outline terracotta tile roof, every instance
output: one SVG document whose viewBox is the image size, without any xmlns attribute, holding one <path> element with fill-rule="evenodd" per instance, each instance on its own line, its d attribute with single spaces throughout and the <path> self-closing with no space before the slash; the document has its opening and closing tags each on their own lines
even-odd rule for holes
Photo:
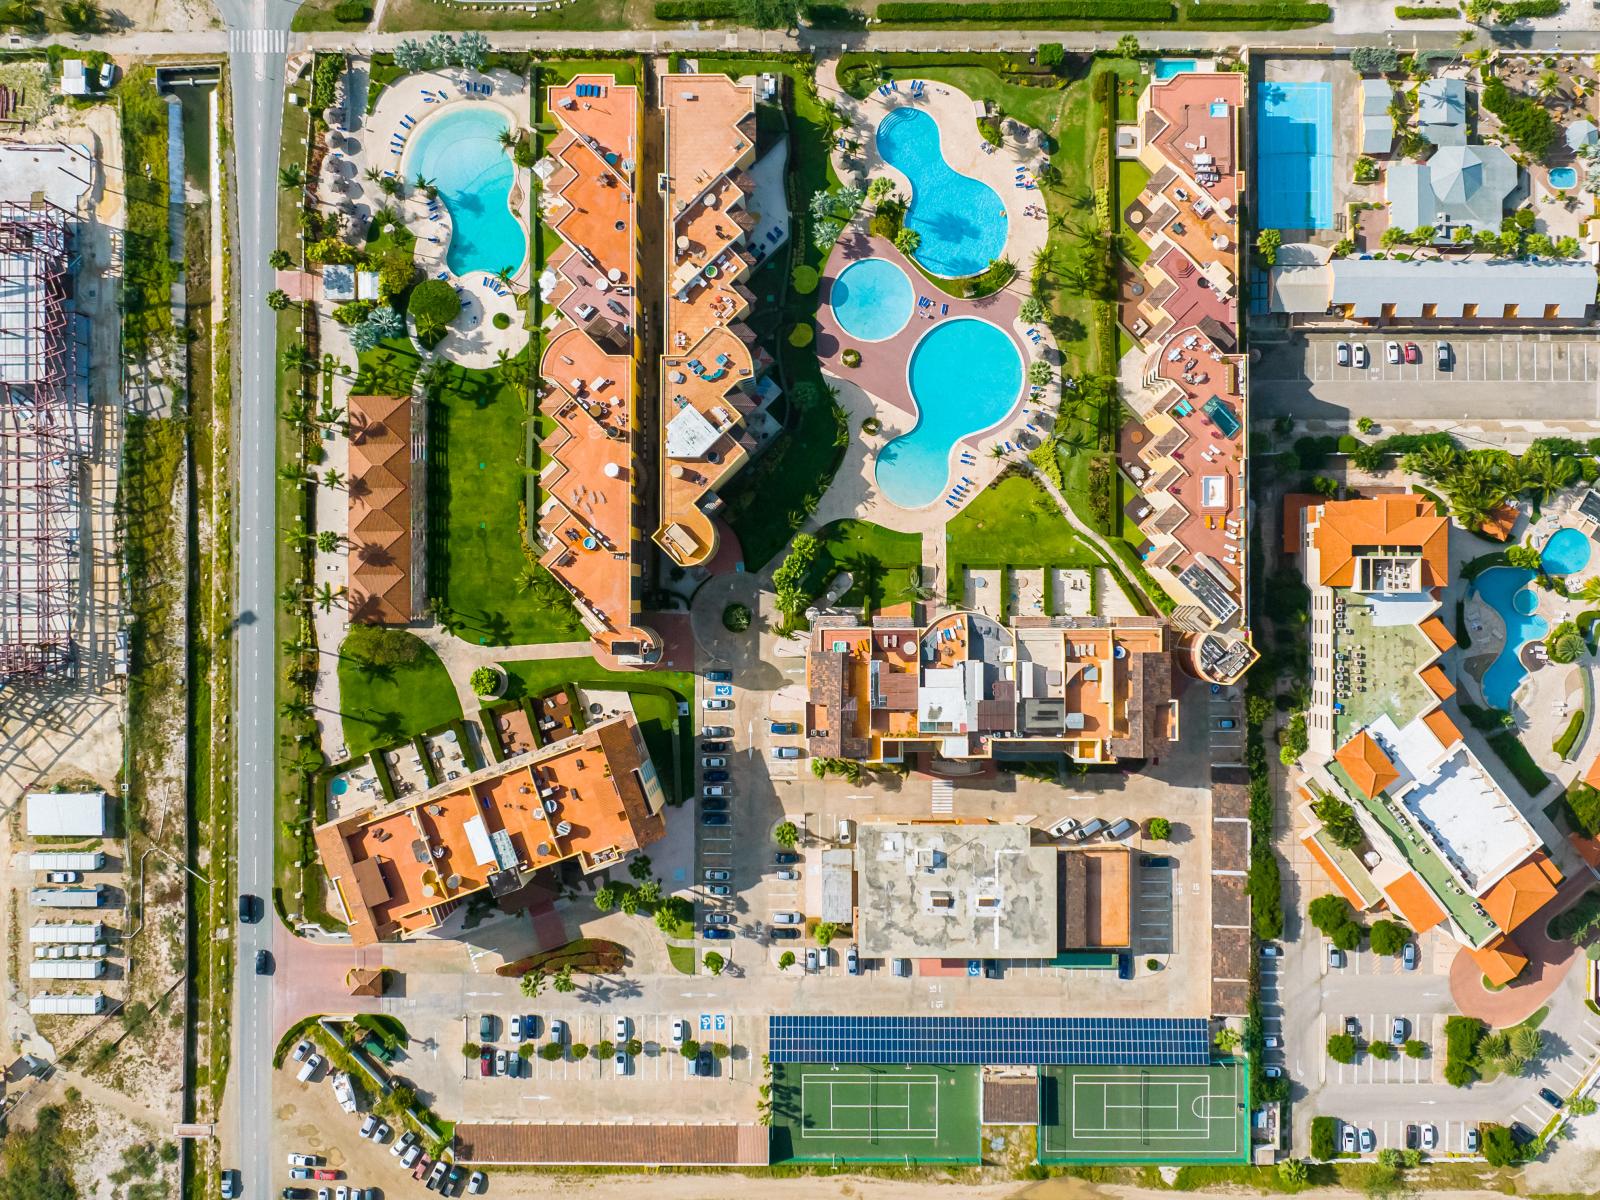
<svg viewBox="0 0 1600 1200">
<path fill-rule="evenodd" d="M 1481 532 L 1502 542 L 1508 539 L 1515 526 L 1520 514 L 1519 509 L 1512 505 L 1502 503 L 1494 508 L 1480 527 Z"/>
<path fill-rule="evenodd" d="M 1382 887 L 1392 906 L 1412 927 L 1420 935 L 1445 921 L 1447 913 L 1415 873 L 1407 871 L 1389 884 Z"/>
<path fill-rule="evenodd" d="M 1424 717 L 1424 722 L 1446 749 L 1463 740 L 1459 729 L 1442 708 L 1436 708 Z"/>
<path fill-rule="evenodd" d="M 1582 834 L 1574 832 L 1568 834 L 1568 841 L 1583 860 L 1591 869 L 1600 870 L 1600 841 Z"/>
<path fill-rule="evenodd" d="M 1508 933 L 1513 931 L 1556 896 L 1562 877 L 1558 868 L 1544 851 L 1540 849 L 1493 886 L 1482 898 L 1482 904 L 1498 927 Z"/>
<path fill-rule="evenodd" d="M 1468 953 L 1492 985 L 1503 986 L 1510 983 L 1521 973 L 1528 961 L 1514 941 L 1509 936 L 1501 936 L 1481 949 L 1469 949 Z"/>
<path fill-rule="evenodd" d="M 1037 1078 L 987 1077 L 982 1080 L 981 1120 L 983 1124 L 1037 1125 L 1039 1119 L 1039 1084 Z"/>
<path fill-rule="evenodd" d="M 525 1123 L 459 1123 L 454 1131 L 457 1161 L 476 1164 L 612 1165 L 653 1166 L 766 1166 L 769 1160 L 769 1132 L 762 1125 Z"/>
<path fill-rule="evenodd" d="M 351 619 L 370 624 L 408 624 L 413 618 L 412 598 L 411 402 L 408 396 L 350 396 L 348 402 L 350 433 L 348 483 L 349 592 Z"/>
<path fill-rule="evenodd" d="M 1320 556 L 1319 583 L 1326 586 L 1351 587 L 1356 583 L 1356 559 L 1360 553 L 1379 547 L 1421 552 L 1423 588 L 1442 587 L 1448 580 L 1448 518 L 1438 517 L 1431 499 L 1413 493 L 1325 503 L 1322 507 L 1314 535 Z"/>
<path fill-rule="evenodd" d="M 1600 756 L 1597 756 L 1587 769 L 1582 778 L 1583 782 L 1589 786 L 1600 789 Z"/>
<path fill-rule="evenodd" d="M 1372 737 L 1364 731 L 1347 741 L 1336 753 L 1335 760 L 1367 798 L 1375 798 L 1399 778 L 1399 773 L 1393 763 Z"/>
<path fill-rule="evenodd" d="M 1321 846 L 1313 835 L 1308 834 L 1302 837 L 1302 843 L 1336 888 L 1357 912 L 1362 911 L 1367 907 L 1367 902 Z"/>
<path fill-rule="evenodd" d="M 1457 690 L 1443 670 L 1436 662 L 1423 669 L 1420 673 L 1420 677 L 1425 685 L 1441 700 L 1446 700 L 1455 694 Z"/>
<path fill-rule="evenodd" d="M 1456 640 L 1438 616 L 1434 615 L 1426 619 L 1419 627 L 1424 635 L 1432 642 L 1441 653 L 1447 651 L 1456 645 Z"/>
</svg>

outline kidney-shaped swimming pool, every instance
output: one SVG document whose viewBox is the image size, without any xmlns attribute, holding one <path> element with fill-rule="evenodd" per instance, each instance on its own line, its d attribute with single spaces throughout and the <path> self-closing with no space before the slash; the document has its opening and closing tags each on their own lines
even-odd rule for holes
<svg viewBox="0 0 1600 1200">
<path fill-rule="evenodd" d="M 451 235 L 446 257 L 448 268 L 458 276 L 478 269 L 493 274 L 504 268 L 518 271 L 526 258 L 527 243 L 521 225 L 508 204 L 515 173 L 511 159 L 498 138 L 512 124 L 505 112 L 492 105 L 466 105 L 452 108 L 425 122 L 415 135 L 405 166 L 411 178 L 421 176 L 432 181 L 451 217 Z"/>
<path fill-rule="evenodd" d="M 912 256 L 927 270 L 942 277 L 962 277 L 983 271 L 991 261 L 1003 256 L 1009 223 L 1001 197 L 985 183 L 952 169 L 942 153 L 938 123 L 922 110 L 897 107 L 880 120 L 876 134 L 877 150 L 885 162 L 906 176 L 913 192 L 903 225 L 920 235 L 920 244 Z"/>
</svg>

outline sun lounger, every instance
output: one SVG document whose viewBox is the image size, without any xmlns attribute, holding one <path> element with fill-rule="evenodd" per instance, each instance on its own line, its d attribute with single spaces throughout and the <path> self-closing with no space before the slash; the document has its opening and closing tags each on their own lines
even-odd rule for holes
<svg viewBox="0 0 1600 1200">
<path fill-rule="evenodd" d="M 941 316 L 948 315 L 948 303 L 942 303 L 940 307 L 941 307 Z"/>
</svg>

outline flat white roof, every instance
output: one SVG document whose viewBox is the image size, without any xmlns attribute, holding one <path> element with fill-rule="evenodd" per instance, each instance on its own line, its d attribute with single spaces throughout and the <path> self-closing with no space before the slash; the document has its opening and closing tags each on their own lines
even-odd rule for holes
<svg viewBox="0 0 1600 1200">
<path fill-rule="evenodd" d="M 1460 742 L 1439 767 L 1398 798 L 1404 808 L 1424 823 L 1434 842 L 1446 853 L 1473 891 L 1480 894 L 1542 844 L 1530 825 L 1466 746 Z"/>
<path fill-rule="evenodd" d="M 690 405 L 680 410 L 668 423 L 666 434 L 666 448 L 669 458 L 698 459 L 703 457 L 716 442 L 720 435 L 716 428 L 705 415 Z"/>
<path fill-rule="evenodd" d="M 26 833 L 31 837 L 68 836 L 104 836 L 107 832 L 107 798 L 105 792 L 73 793 L 40 792 L 28 794 L 26 798 Z"/>
</svg>

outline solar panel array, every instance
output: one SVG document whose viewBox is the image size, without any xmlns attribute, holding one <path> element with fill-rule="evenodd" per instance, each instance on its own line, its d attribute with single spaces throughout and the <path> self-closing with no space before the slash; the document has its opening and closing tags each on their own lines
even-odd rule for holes
<svg viewBox="0 0 1600 1200">
<path fill-rule="evenodd" d="M 778 1015 L 770 1018 L 770 1060 L 775 1063 L 1039 1065 L 1206 1065 L 1211 1061 L 1208 1022 L 1203 1018 L 967 1017 L 819 1016 Z"/>
</svg>

